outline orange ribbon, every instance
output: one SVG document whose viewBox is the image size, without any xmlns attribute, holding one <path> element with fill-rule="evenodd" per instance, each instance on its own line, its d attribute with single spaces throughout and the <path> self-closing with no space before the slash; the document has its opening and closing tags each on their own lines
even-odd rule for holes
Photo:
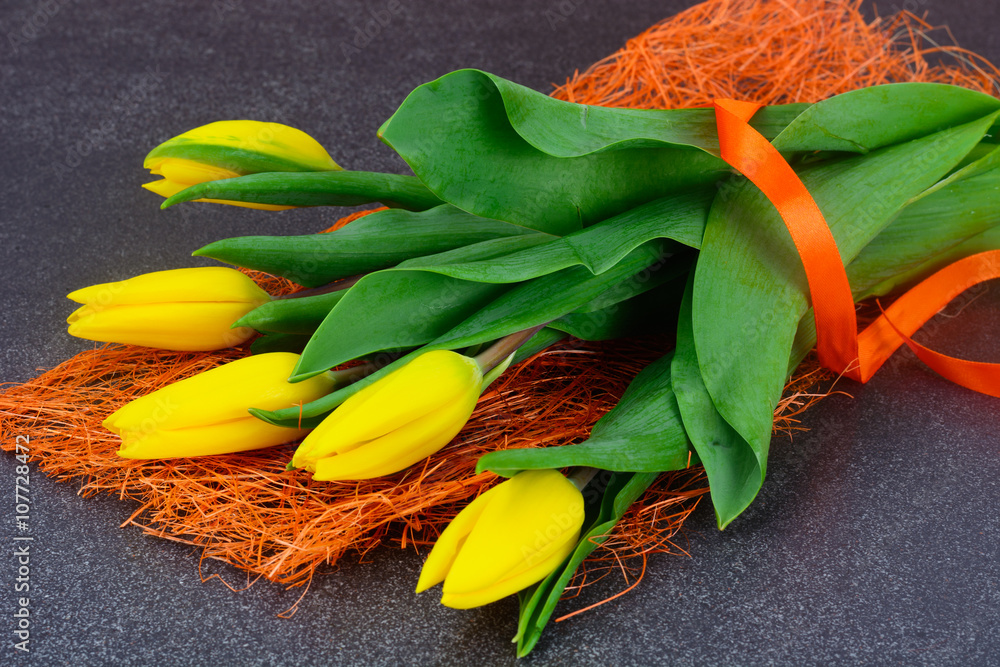
<svg viewBox="0 0 1000 667">
<path fill-rule="evenodd" d="M 1000 250 L 979 253 L 954 263 L 929 277 L 901 297 L 859 335 L 854 303 L 845 268 L 832 234 L 820 209 L 797 175 L 776 149 L 747 123 L 762 105 L 732 100 L 715 100 L 715 109 L 722 159 L 755 184 L 777 209 L 789 231 L 804 267 L 814 312 L 819 360 L 826 367 L 860 382 L 867 382 L 888 358 L 904 343 L 929 367 L 952 382 L 985 394 L 1000 397 L 1000 364 L 968 361 L 937 353 L 911 340 L 910 336 L 945 305 L 969 287 L 1000 276 Z"/>
</svg>

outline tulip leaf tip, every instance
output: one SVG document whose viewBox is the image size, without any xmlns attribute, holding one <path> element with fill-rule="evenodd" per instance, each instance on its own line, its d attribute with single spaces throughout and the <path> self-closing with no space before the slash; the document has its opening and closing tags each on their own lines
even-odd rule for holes
<svg viewBox="0 0 1000 667">
<path fill-rule="evenodd" d="M 166 198 L 160 205 L 162 211 L 177 204 L 189 201 L 198 198 L 198 193 L 204 189 L 204 184 L 197 184 L 189 187 Z"/>
<path fill-rule="evenodd" d="M 282 425 L 277 421 L 276 421 L 271 411 L 251 407 L 246 410 L 256 418 L 273 425 Z"/>
<path fill-rule="evenodd" d="M 295 383 L 304 381 L 326 372 L 327 369 L 319 369 L 321 370 L 298 371 L 299 370 L 294 371 L 287 381 L 290 383 Z"/>
<path fill-rule="evenodd" d="M 508 478 L 512 477 L 521 471 L 521 468 L 496 467 L 491 465 L 494 458 L 490 455 L 494 453 L 489 453 L 482 456 L 477 462 L 475 472 L 477 475 L 486 472 L 491 472 L 501 477 Z"/>
<path fill-rule="evenodd" d="M 230 325 L 230 329 L 235 329 L 242 328 L 246 327 L 253 328 L 252 323 L 255 318 L 250 317 L 250 313 L 248 313 L 241 317 Z M 249 318 L 250 323 L 246 322 Z"/>
</svg>

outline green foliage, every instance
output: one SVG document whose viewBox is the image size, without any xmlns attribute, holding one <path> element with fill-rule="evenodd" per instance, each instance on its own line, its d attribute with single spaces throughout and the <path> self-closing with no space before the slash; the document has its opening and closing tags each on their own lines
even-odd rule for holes
<svg viewBox="0 0 1000 667">
<path fill-rule="evenodd" d="M 236 322 L 233 327 L 251 327 L 261 332 L 295 334 L 306 335 L 306 342 L 329 312 L 344 296 L 346 289 L 323 294 L 283 299 L 276 299 L 261 305 Z"/>
<path fill-rule="evenodd" d="M 713 110 L 616 110 L 562 102 L 478 70 L 460 70 L 415 89 L 378 133 L 411 167 L 416 177 L 359 172 L 265 173 L 200 184 L 171 197 L 163 205 L 203 198 L 301 206 L 382 202 L 397 208 L 370 215 L 328 235 L 228 238 L 195 253 L 316 286 L 351 277 L 338 292 L 266 303 L 237 323 L 266 333 L 252 349 L 303 349 L 293 382 L 359 358 L 386 362 L 381 369 L 306 406 L 254 414 L 274 424 L 310 426 L 357 391 L 428 350 L 479 348 L 507 335 L 544 325 L 515 356 L 516 363 L 567 335 L 599 340 L 649 330 L 676 330 L 676 350 L 641 371 L 616 407 L 595 425 L 588 441 L 567 446 L 494 452 L 482 458 L 477 469 L 510 476 L 522 470 L 582 466 L 601 468 L 599 493 L 590 491 L 584 534 L 569 561 L 522 596 L 517 651 L 523 656 L 533 648 L 573 572 L 660 472 L 704 464 L 720 529 L 735 519 L 754 500 L 766 473 L 773 413 L 787 377 L 814 344 L 815 331 L 804 272 L 783 220 L 756 186 L 732 173 L 720 157 Z M 825 215 L 844 262 L 855 299 L 888 293 L 974 251 L 1000 247 L 1000 154 L 995 138 L 1000 99 L 938 84 L 898 84 L 855 91 L 815 104 L 762 108 L 751 123 L 787 157 Z"/>
<path fill-rule="evenodd" d="M 642 371 L 633 381 L 617 406 L 596 423 L 588 440 L 579 444 L 554 447 L 503 450 L 483 455 L 477 465 L 477 473 L 486 470 L 509 477 L 523 470 L 583 466 L 623 472 L 656 472 L 680 469 L 689 465 L 689 445 L 671 382 L 671 362 L 673 355 L 669 354 Z"/>
<path fill-rule="evenodd" d="M 390 207 L 421 211 L 442 204 L 418 179 L 411 176 L 357 171 L 325 171 L 321 172 L 270 172 L 251 174 L 234 178 L 203 182 L 185 189 L 170 197 L 161 204 L 161 210 L 179 203 L 204 199 L 211 199 L 299 207 L 322 206 L 355 206 L 378 202 Z"/>
<path fill-rule="evenodd" d="M 196 256 L 210 257 L 240 267 L 258 270 L 284 277 L 307 287 L 324 285 L 335 280 L 395 266 L 405 260 L 436 254 L 489 240 L 516 237 L 530 237 L 536 242 L 549 237 L 510 224 L 474 216 L 449 205 L 441 205 L 422 212 L 393 209 L 371 213 L 340 229 L 328 233 L 296 236 L 256 236 L 231 238 L 214 242 L 194 252 Z"/>
<path fill-rule="evenodd" d="M 566 234 L 670 193 L 681 193 L 698 186 L 710 185 L 728 173 L 727 165 L 716 156 L 718 144 L 712 110 L 630 110 L 595 107 L 562 102 L 478 70 L 459 70 L 415 89 L 379 131 L 379 136 L 405 159 L 415 174 L 439 197 L 477 215 L 503 220 L 551 233 Z M 805 104 L 770 108 L 756 121 L 767 136 L 772 137 L 805 108 Z"/>
<path fill-rule="evenodd" d="M 801 265 L 785 225 L 762 193 L 746 181 L 740 183 L 713 204 L 695 275 L 692 304 L 692 321 L 698 364 L 707 391 L 722 418 L 747 442 L 759 465 L 761 481 L 766 470 L 772 415 L 786 378 L 789 353 L 798 323 L 808 307 L 808 293 Z M 875 149 L 863 155 L 808 167 L 799 174 L 826 217 L 845 262 L 853 259 L 908 203 L 948 173 L 980 140 L 995 118 L 991 116 L 901 144 Z M 747 495 L 731 505 L 743 509 L 754 497 L 759 484 L 746 488 Z M 728 524 L 737 514 L 719 513 L 720 527 Z"/>
</svg>

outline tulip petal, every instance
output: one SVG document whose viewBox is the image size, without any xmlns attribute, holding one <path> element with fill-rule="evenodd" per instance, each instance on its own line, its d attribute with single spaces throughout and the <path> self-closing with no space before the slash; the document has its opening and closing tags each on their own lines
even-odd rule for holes
<svg viewBox="0 0 1000 667">
<path fill-rule="evenodd" d="M 473 395 L 478 398 L 483 375 L 474 360 L 450 351 L 439 350 L 426 353 L 377 382 L 367 386 L 349 398 L 317 427 L 296 452 L 292 462 L 295 467 L 302 467 L 337 452 L 347 452 L 362 443 L 375 440 L 431 413 Z"/>
<path fill-rule="evenodd" d="M 460 593 L 444 590 L 441 599 L 441 604 L 456 609 L 466 609 L 485 605 L 516 593 L 545 578 L 572 554 L 579 538 L 579 531 L 574 534 L 570 534 L 564 542 L 555 549 L 543 560 L 525 570 L 518 570 L 509 577 L 493 583 L 483 588 L 467 593 Z"/>
<path fill-rule="evenodd" d="M 117 281 L 97 284 L 76 290 L 68 294 L 67 298 L 78 303 L 86 305 L 95 305 L 101 307 L 112 305 L 112 299 L 124 290 L 126 281 Z"/>
<path fill-rule="evenodd" d="M 286 382 L 300 355 L 291 353 L 277 352 L 243 358 L 172 384 L 129 403 L 108 417 L 104 423 L 105 428 L 118 432 L 148 430 L 148 420 L 153 419 L 159 429 L 175 430 L 245 418 L 249 407 L 272 410 L 312 401 L 333 389 L 333 381 L 325 374 L 297 383 Z"/>
<path fill-rule="evenodd" d="M 171 303 L 167 304 L 132 305 L 110 307 L 84 316 L 71 322 L 68 331 L 71 335 L 89 340 L 120 343 L 183 351 L 204 351 L 221 349 L 241 344 L 255 334 L 252 329 L 242 327 L 234 329 L 229 326 L 253 308 L 244 303 Z"/>
<path fill-rule="evenodd" d="M 344 452 L 316 460 L 313 479 L 327 481 L 368 479 L 398 472 L 429 456 L 449 443 L 459 432 L 468 420 L 478 399 L 478 394 L 467 396 L 444 408 L 432 412 L 374 440 L 361 444 Z"/>
<path fill-rule="evenodd" d="M 495 486 L 480 495 L 456 515 L 437 539 L 423 566 L 415 593 L 420 593 L 445 580 L 448 571 L 469 534 L 499 487 Z"/>
<path fill-rule="evenodd" d="M 537 571 L 539 564 L 548 561 L 563 550 L 567 542 L 575 540 L 582 524 L 584 513 L 582 496 L 577 488 L 556 470 L 538 470 L 520 473 L 501 485 L 506 490 L 495 497 L 468 538 L 446 579 L 443 591 L 449 594 L 470 594 L 496 582 L 513 580 L 524 573 Z"/>
<path fill-rule="evenodd" d="M 237 172 L 221 167 L 179 158 L 167 158 L 158 165 L 156 171 L 167 180 L 188 186 L 208 181 L 232 178 L 240 176 Z"/>
<path fill-rule="evenodd" d="M 208 164 L 223 165 L 241 174 L 269 171 L 324 171 L 340 169 L 324 148 L 309 135 L 299 130 L 282 124 L 247 120 L 214 122 L 191 130 L 162 143 L 147 155 L 143 165 L 148 169 L 160 170 L 166 158 L 181 158 Z"/>
<path fill-rule="evenodd" d="M 303 436 L 308 430 L 290 429 L 271 425 L 250 416 L 241 419 L 196 427 L 172 430 L 160 428 L 154 417 L 150 417 L 144 428 L 122 431 L 122 446 L 118 453 L 122 458 L 137 459 L 157 459 L 222 454 L 264 448 L 293 441 Z"/>
<path fill-rule="evenodd" d="M 449 350 L 436 350 L 422 355 L 400 369 L 362 390 L 346 401 L 337 412 L 340 422 L 349 420 L 353 428 L 350 437 L 356 440 L 368 440 L 389 432 L 468 393 L 470 387 L 481 382 L 481 372 L 474 360 Z"/>
<path fill-rule="evenodd" d="M 122 281 L 103 283 L 76 290 L 67 296 L 71 300 L 97 308 L 129 304 L 196 302 L 241 302 L 258 304 L 266 302 L 271 298 L 246 275 L 234 269 L 215 266 L 178 269 L 147 273 Z"/>
<path fill-rule="evenodd" d="M 190 187 L 190 184 L 179 183 L 165 179 L 162 179 L 142 184 L 141 187 L 161 196 L 161 197 L 168 198 Z"/>
<path fill-rule="evenodd" d="M 67 323 L 71 324 L 83 317 L 94 313 L 94 308 L 88 305 L 84 305 L 71 313 L 67 318 Z"/>
<path fill-rule="evenodd" d="M 148 273 L 127 280 L 93 285 L 70 293 L 67 297 L 84 305 L 67 318 L 71 335 L 98 341 L 124 343 L 184 351 L 214 350 L 240 344 L 254 334 L 247 328 L 231 329 L 232 323 L 271 298 L 244 273 L 225 267 L 201 267 Z"/>
</svg>

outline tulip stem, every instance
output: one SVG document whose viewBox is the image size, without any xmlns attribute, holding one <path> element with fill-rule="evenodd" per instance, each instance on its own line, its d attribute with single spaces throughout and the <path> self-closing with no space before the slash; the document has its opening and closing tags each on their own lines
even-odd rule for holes
<svg viewBox="0 0 1000 667">
<path fill-rule="evenodd" d="M 474 357 L 484 374 L 501 364 L 522 345 L 532 338 L 545 324 L 511 334 L 500 339 L 493 345 Z"/>
<path fill-rule="evenodd" d="M 591 467 L 576 467 L 568 476 L 568 480 L 574 484 L 581 492 L 596 475 L 599 471 L 599 469 Z"/>
<path fill-rule="evenodd" d="M 354 286 L 365 274 L 360 274 L 355 276 L 339 279 L 322 286 L 300 290 L 289 294 L 274 296 L 273 300 L 301 298 L 326 294 L 347 289 Z"/>
</svg>

